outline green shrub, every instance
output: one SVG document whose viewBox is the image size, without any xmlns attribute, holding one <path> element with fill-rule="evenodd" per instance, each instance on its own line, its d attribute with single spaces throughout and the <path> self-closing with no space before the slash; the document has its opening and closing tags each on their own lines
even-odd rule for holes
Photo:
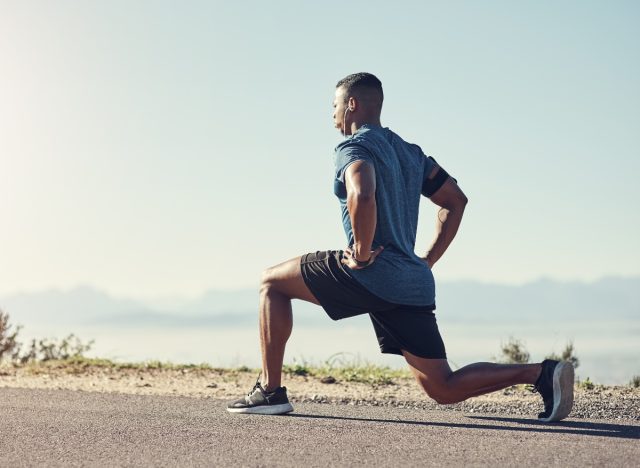
<svg viewBox="0 0 640 468">
<path fill-rule="evenodd" d="M 510 337 L 506 344 L 501 344 L 501 357 L 496 360 L 499 362 L 509 364 L 525 364 L 529 362 L 530 358 L 529 352 L 527 351 L 523 342 L 512 337 Z"/>
<path fill-rule="evenodd" d="M 564 350 L 559 355 L 554 352 L 547 356 L 546 355 L 546 359 L 551 359 L 559 361 L 567 361 L 571 362 L 574 368 L 578 368 L 580 363 L 579 358 L 575 355 L 575 351 L 573 342 L 568 342 Z"/>
<path fill-rule="evenodd" d="M 595 388 L 595 384 L 591 381 L 589 377 L 588 377 L 583 381 L 579 382 L 578 385 L 579 387 L 585 390 L 592 390 Z"/>
<path fill-rule="evenodd" d="M 4 358 L 8 356 L 10 360 L 15 360 L 20 351 L 21 345 L 17 340 L 17 336 L 21 328 L 19 325 L 11 332 L 12 325 L 9 322 L 9 315 L 0 310 L 0 362 Z"/>
<path fill-rule="evenodd" d="M 94 342 L 93 340 L 87 343 L 82 342 L 79 338 L 72 334 L 60 340 L 52 339 L 48 339 L 32 340 L 25 352 L 22 352 L 22 344 L 17 341 L 17 336 L 22 327 L 16 327 L 14 331 L 10 332 L 9 316 L 0 310 L 0 360 L 8 357 L 10 361 L 24 364 L 28 362 L 38 361 L 67 360 L 74 358 L 83 357 L 91 348 Z"/>
<path fill-rule="evenodd" d="M 634 375 L 631 380 L 629 385 L 635 388 L 639 388 L 640 386 L 640 375 Z"/>
<path fill-rule="evenodd" d="M 67 360 L 71 358 L 81 357 L 90 350 L 94 342 L 93 340 L 87 343 L 83 343 L 80 339 L 73 334 L 71 334 L 59 341 L 44 339 L 38 340 L 36 358 L 41 361 L 58 360 Z"/>
</svg>

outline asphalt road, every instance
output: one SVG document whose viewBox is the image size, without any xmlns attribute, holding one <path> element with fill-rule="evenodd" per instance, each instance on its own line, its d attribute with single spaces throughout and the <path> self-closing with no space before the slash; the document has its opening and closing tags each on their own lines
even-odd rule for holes
<svg viewBox="0 0 640 468">
<path fill-rule="evenodd" d="M 430 411 L 398 408 L 316 404 L 298 404 L 291 416 L 259 416 L 228 414 L 222 401 L 181 397 L 149 396 L 78 392 L 63 390 L 36 390 L 0 388 L 0 466 L 223 466 L 431 466 L 526 465 L 591 466 L 596 465 L 637 466 L 640 459 L 640 426 L 633 421 L 569 420 L 560 423 L 544 424 L 528 419 L 465 414 L 452 411 Z"/>
</svg>

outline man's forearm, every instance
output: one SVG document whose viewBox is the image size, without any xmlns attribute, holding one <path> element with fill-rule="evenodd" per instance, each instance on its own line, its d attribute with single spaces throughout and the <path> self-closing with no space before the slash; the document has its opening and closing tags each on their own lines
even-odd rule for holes
<svg viewBox="0 0 640 468">
<path fill-rule="evenodd" d="M 436 226 L 436 236 L 427 254 L 426 259 L 430 266 L 433 266 L 442 256 L 453 240 L 461 223 L 465 207 L 462 205 L 449 209 L 441 208 L 438 212 Z"/>
<path fill-rule="evenodd" d="M 350 194 L 347 199 L 347 206 L 351 222 L 354 240 L 354 249 L 357 260 L 367 260 L 371 255 L 372 245 L 375 233 L 377 218 L 377 207 L 375 195 Z"/>
</svg>

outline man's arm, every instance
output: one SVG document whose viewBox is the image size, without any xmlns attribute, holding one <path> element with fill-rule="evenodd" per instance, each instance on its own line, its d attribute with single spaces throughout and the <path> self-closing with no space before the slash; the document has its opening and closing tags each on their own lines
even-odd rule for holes
<svg viewBox="0 0 640 468">
<path fill-rule="evenodd" d="M 436 236 L 424 259 L 431 268 L 438 261 L 450 245 L 456 234 L 460 225 L 468 199 L 459 187 L 453 178 L 448 177 L 442 186 L 434 193 L 429 197 L 432 202 L 441 207 L 437 214 L 436 227 Z M 436 176 L 441 167 L 436 166 L 430 175 L 430 179 Z"/>
<path fill-rule="evenodd" d="M 349 213 L 353 234 L 354 244 L 345 250 L 345 259 L 343 263 L 353 269 L 362 268 L 355 261 L 372 263 L 377 255 L 383 250 L 381 246 L 373 252 L 371 250 L 377 223 L 377 208 L 375 195 L 376 191 L 376 178 L 374 166 L 367 161 L 359 160 L 350 165 L 345 172 L 345 184 L 347 192 L 347 208 Z"/>
</svg>

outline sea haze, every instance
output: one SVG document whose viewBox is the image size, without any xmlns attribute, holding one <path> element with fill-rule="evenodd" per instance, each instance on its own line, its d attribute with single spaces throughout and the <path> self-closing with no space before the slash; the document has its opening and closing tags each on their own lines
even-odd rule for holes
<svg viewBox="0 0 640 468">
<path fill-rule="evenodd" d="M 552 351 L 559 352 L 569 342 L 573 342 L 581 364 L 577 371 L 578 376 L 609 384 L 624 384 L 640 371 L 640 324 L 638 320 L 640 309 L 640 278 L 607 278 L 589 283 L 542 280 L 519 286 L 488 284 L 471 281 L 445 282 L 439 285 L 437 293 L 437 315 L 450 360 L 454 367 L 481 360 L 489 360 L 499 355 L 500 345 L 512 337 L 523 340 L 533 360 L 540 360 Z M 59 338 L 73 332 L 85 341 L 96 340 L 90 355 L 122 360 L 168 360 L 176 362 L 206 362 L 219 366 L 242 365 L 257 366 L 259 362 L 257 326 L 258 292 L 251 290 L 225 291 L 212 290 L 193 300 L 175 298 L 148 300 L 115 298 L 95 288 L 80 287 L 66 291 L 56 290 L 0 296 L 0 308 L 9 314 L 13 324 L 23 326 L 20 336 L 23 342 L 33 338 Z M 367 316 L 333 323 L 319 307 L 294 300 L 294 330 L 288 346 L 286 361 L 324 362 L 328 359 L 359 360 L 395 366 L 405 365 L 400 357 L 381 356 Z"/>
</svg>

